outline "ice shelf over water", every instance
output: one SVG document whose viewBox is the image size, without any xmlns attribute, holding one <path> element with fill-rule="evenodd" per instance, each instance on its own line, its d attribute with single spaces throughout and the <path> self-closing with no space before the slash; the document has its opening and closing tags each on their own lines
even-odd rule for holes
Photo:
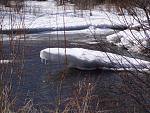
<svg viewBox="0 0 150 113">
<path fill-rule="evenodd" d="M 76 68 L 84 70 L 102 69 L 115 70 L 149 70 L 150 64 L 150 62 L 138 59 L 128 57 L 115 54 L 106 52 L 91 50 L 80 48 L 47 48 L 45 49 L 40 51 L 40 58 L 49 62 L 50 63 L 61 64 L 65 64 L 66 60 L 67 62 L 67 66 L 71 68 Z"/>
</svg>

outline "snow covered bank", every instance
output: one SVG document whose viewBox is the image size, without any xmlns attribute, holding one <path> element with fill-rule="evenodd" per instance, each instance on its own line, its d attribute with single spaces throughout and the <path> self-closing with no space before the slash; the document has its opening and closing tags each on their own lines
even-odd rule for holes
<svg viewBox="0 0 150 113">
<path fill-rule="evenodd" d="M 48 48 L 40 51 L 40 58 L 43 60 L 47 60 L 51 63 L 62 64 L 64 64 L 66 59 L 67 59 L 67 63 L 68 67 L 81 69 L 86 70 L 100 69 L 121 70 L 148 70 L 150 66 L 150 62 L 138 59 L 136 59 L 128 57 L 115 54 L 106 52 L 97 51 L 80 48 Z"/>
<path fill-rule="evenodd" d="M 109 42 L 121 47 L 122 47 L 122 46 L 126 48 L 130 51 L 136 52 L 140 52 L 145 48 L 149 48 L 150 44 L 149 46 L 150 42 L 150 31 L 148 30 L 145 31 L 141 30 L 143 31 L 129 30 L 130 29 L 123 31 L 110 35 L 106 37 L 107 41 L 109 41 Z"/>
<path fill-rule="evenodd" d="M 53 34 L 57 34 L 55 33 L 59 34 L 59 33 L 63 34 L 65 33 L 60 31 L 63 31 L 70 32 L 70 34 L 75 34 L 77 30 L 79 34 L 80 33 L 81 33 L 93 35 L 95 34 L 96 35 L 103 34 L 101 35 L 106 34 L 111 32 L 109 31 L 113 32 L 111 31 L 115 32 L 114 30 L 122 29 L 126 29 L 128 27 L 124 26 L 117 26 L 119 27 L 115 26 L 116 27 L 107 26 L 107 29 L 106 26 L 104 30 L 103 26 L 99 26 L 95 27 L 92 31 L 90 28 L 90 27 L 94 27 L 95 26 L 87 25 L 80 25 L 78 26 L 72 26 L 64 27 L 54 28 L 56 27 L 52 28 L 53 27 L 45 28 L 27 28 L 21 29 L 23 28 L 15 29 L 10 29 L 12 30 L 8 29 L 7 29 L 0 31 L 4 34 L 14 33 L 15 34 L 20 33 L 24 33 L 29 34 L 43 32 L 48 32 L 48 31 L 52 33 Z M 103 31 L 105 32 L 100 32 Z"/>
<path fill-rule="evenodd" d="M 74 6 L 70 4 L 68 4 L 65 6 L 57 6 L 55 1 L 54 0 L 50 0 L 41 2 L 36 1 L 26 1 L 25 4 L 26 7 L 23 10 L 24 13 L 18 13 L 6 11 L 7 12 L 1 12 L 3 19 L 1 23 L 1 26 L 3 33 L 8 33 L 11 29 L 14 33 L 15 32 L 25 31 L 27 33 L 31 33 L 47 31 L 60 31 L 64 30 L 69 31 L 78 30 L 89 29 L 89 27 L 104 29 L 125 29 L 134 24 L 137 23 L 132 16 L 127 15 L 123 16 L 120 16 L 116 14 L 111 12 L 103 11 L 100 9 L 94 9 L 90 12 L 89 10 L 84 10 L 82 11 L 78 10 L 74 10 Z M 92 15 L 89 14 L 93 13 L 92 14 Z M 12 18 L 12 20 L 9 19 Z"/>
<path fill-rule="evenodd" d="M 65 17 L 59 15 L 53 15 L 50 17 L 45 15 L 41 17 L 39 17 L 35 19 L 35 17 L 31 18 L 26 17 L 24 23 L 22 24 L 20 19 L 17 20 L 17 19 L 13 22 L 9 22 L 9 18 L 8 20 L 6 16 L 2 25 L 2 32 L 5 34 L 10 32 L 10 31 L 15 33 L 17 32 L 34 33 L 48 31 L 67 31 L 82 30 L 87 29 L 87 30 L 92 27 L 92 28 L 97 29 L 97 28 L 102 29 L 109 29 L 118 30 L 123 29 L 123 30 L 128 28 L 128 26 L 122 23 L 121 23 L 114 21 L 113 22 L 108 19 L 107 18 L 104 14 L 103 17 L 105 16 L 105 18 L 98 18 L 94 16 L 90 17 L 83 17 L 85 18 L 77 17 L 69 17 L 65 16 Z M 59 20 L 57 20 L 58 17 Z M 13 28 L 12 26 L 13 23 Z M 27 14 L 26 16 L 28 16 Z M 55 17 L 57 16 L 57 18 Z"/>
</svg>

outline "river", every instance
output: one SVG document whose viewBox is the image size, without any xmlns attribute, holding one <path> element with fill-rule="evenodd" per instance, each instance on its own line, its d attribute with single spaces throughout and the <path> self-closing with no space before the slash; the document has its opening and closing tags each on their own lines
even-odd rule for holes
<svg viewBox="0 0 150 113">
<path fill-rule="evenodd" d="M 60 84 L 62 80 L 61 77 L 63 74 L 64 69 L 64 65 L 58 64 L 53 64 L 49 63 L 45 64 L 41 62 L 41 60 L 39 56 L 41 50 L 46 48 L 48 47 L 79 47 L 91 49 L 95 49 L 99 50 L 99 45 L 103 44 L 103 46 L 107 44 L 103 41 L 101 41 L 100 44 L 88 44 L 82 41 L 80 42 L 78 37 L 77 35 L 77 40 L 72 41 L 70 40 L 67 41 L 67 45 L 65 46 L 65 41 L 61 39 L 62 40 L 53 40 L 47 37 L 47 39 L 42 39 L 42 36 L 45 37 L 45 35 L 41 35 L 40 33 L 41 39 L 39 40 L 32 40 L 29 38 L 35 36 L 35 34 L 26 35 L 27 39 L 18 41 L 14 41 L 15 44 L 14 44 L 16 48 L 20 49 L 14 53 L 18 57 L 16 61 L 21 59 L 24 61 L 21 63 L 16 63 L 12 66 L 11 64 L 7 71 L 11 73 L 12 88 L 13 97 L 17 97 L 16 103 L 18 107 L 19 106 L 24 105 L 27 100 L 30 99 L 32 100 L 35 106 L 39 106 L 52 105 L 54 109 L 55 108 L 57 104 L 57 99 L 59 98 L 60 94 L 60 89 L 59 91 Z M 67 69 L 65 76 L 62 83 L 61 96 L 61 97 L 63 101 L 73 95 L 74 90 L 78 84 L 83 83 L 89 83 L 95 86 L 95 90 L 98 94 L 109 93 L 108 90 L 110 87 L 118 83 L 119 79 L 116 72 L 112 71 L 102 70 L 84 71 L 75 69 Z M 4 48 L 3 50 L 6 56 L 7 54 L 9 59 L 9 53 L 11 52 L 9 48 L 10 46 L 10 41 L 4 41 Z M 105 47 L 105 52 L 106 51 L 110 50 L 108 48 L 106 49 Z M 13 73 L 9 70 L 13 68 Z M 104 48 L 101 48 L 101 50 L 104 50 Z M 17 72 L 20 70 L 22 72 Z M 78 39 L 78 44 L 77 42 Z M 6 80 L 8 79 L 7 77 Z"/>
</svg>

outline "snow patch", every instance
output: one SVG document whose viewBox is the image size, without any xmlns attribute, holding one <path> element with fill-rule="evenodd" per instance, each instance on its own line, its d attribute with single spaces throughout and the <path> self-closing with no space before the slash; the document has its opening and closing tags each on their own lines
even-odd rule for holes
<svg viewBox="0 0 150 113">
<path fill-rule="evenodd" d="M 149 44 L 150 37 L 149 39 L 150 33 L 150 31 L 148 30 L 145 31 L 141 30 L 143 31 L 129 30 L 130 29 L 122 31 L 121 31 L 117 33 L 110 35 L 106 37 L 107 41 L 116 45 L 119 46 L 127 48 L 130 51 L 139 52 L 145 48 L 149 48 L 149 46 L 150 42 Z"/>
</svg>

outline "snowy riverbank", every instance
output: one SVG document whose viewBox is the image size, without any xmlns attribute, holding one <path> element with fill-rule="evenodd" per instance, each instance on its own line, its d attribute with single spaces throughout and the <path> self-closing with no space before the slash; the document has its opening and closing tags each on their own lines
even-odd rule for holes
<svg viewBox="0 0 150 113">
<path fill-rule="evenodd" d="M 146 33 L 143 31 L 129 30 L 128 28 L 140 27 L 139 21 L 131 15 L 126 14 L 124 15 L 118 15 L 117 12 L 113 11 L 107 11 L 103 6 L 103 10 L 100 5 L 96 7 L 90 11 L 91 10 L 78 10 L 73 8 L 76 7 L 72 4 L 67 3 L 65 6 L 57 6 L 56 2 L 52 0 L 47 0 L 49 1 L 26 1 L 25 3 L 25 7 L 18 13 L 11 11 L 7 10 L 5 11 L 1 11 L 2 18 L 1 19 L 1 32 L 4 34 L 14 33 L 14 36 L 18 36 L 16 35 L 22 33 L 30 34 L 42 32 L 46 32 L 50 34 L 50 35 L 54 35 L 58 37 L 63 35 L 66 34 L 66 36 L 72 37 L 72 35 L 79 34 L 84 34 L 84 36 L 80 38 L 86 40 L 89 43 L 96 41 L 95 42 L 99 41 L 102 36 L 103 38 L 103 35 L 107 36 L 106 40 L 110 43 L 112 43 L 120 47 L 124 47 L 128 49 L 129 51 L 140 52 L 144 48 L 148 48 L 149 46 L 149 42 L 148 44 L 149 37 L 146 34 L 148 34 L 149 36 L 149 30 L 145 31 L 148 33 Z M 142 15 L 138 15 L 139 18 L 141 23 L 145 23 L 146 21 L 144 14 Z M 2 40 L 9 40 L 9 38 L 5 38 Z M 37 40 L 35 36 L 34 40 Z M 12 38 L 15 40 L 18 38 Z M 38 35 L 37 39 L 39 39 Z M 116 32 L 121 31 L 118 33 Z M 91 38 L 90 40 L 88 39 Z"/>
</svg>

